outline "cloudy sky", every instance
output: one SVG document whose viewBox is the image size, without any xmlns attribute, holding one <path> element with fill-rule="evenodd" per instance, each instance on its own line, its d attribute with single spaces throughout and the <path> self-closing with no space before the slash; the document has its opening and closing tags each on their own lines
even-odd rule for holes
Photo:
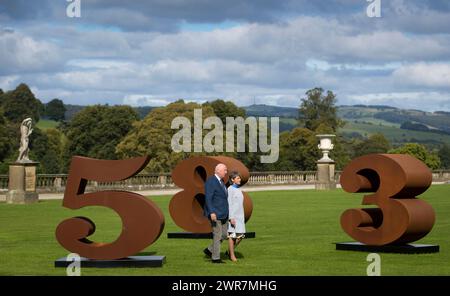
<svg viewBox="0 0 450 296">
<path fill-rule="evenodd" d="M 367 17 L 367 8 L 371 3 L 365 0 L 148 0 L 81 0 L 81 18 L 68 18 L 66 9 L 70 2 L 63 0 L 0 0 L 0 88 L 6 91 L 25 81 L 39 98 L 45 102 L 58 97 L 68 104 L 89 104 L 102 103 L 161 106 L 180 98 L 201 102 L 218 98 L 231 100 L 241 106 L 257 103 L 285 106 L 298 106 L 306 90 L 319 86 L 337 93 L 338 104 L 383 104 L 405 108 L 450 111 L 450 0 L 381 0 L 381 18 Z"/>
</svg>

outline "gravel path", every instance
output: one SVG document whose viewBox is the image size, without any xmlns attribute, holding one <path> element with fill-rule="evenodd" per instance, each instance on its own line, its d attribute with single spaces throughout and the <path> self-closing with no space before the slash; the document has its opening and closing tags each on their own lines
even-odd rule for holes
<svg viewBox="0 0 450 296">
<path fill-rule="evenodd" d="M 270 185 L 258 186 L 246 186 L 242 189 L 247 192 L 261 191 L 282 190 L 297 190 L 314 189 L 314 184 L 310 184 L 306 185 L 276 185 L 268 186 Z M 131 191 L 145 196 L 164 195 L 173 195 L 183 189 L 160 189 L 140 191 Z M 40 200 L 54 200 L 63 199 L 63 193 L 42 193 L 38 195 Z M 0 202 L 4 202 L 6 198 L 4 193 L 0 195 Z"/>
</svg>

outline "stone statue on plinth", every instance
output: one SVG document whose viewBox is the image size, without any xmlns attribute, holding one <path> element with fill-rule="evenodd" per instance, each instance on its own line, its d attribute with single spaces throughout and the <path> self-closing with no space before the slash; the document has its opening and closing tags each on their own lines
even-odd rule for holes
<svg viewBox="0 0 450 296">
<path fill-rule="evenodd" d="M 29 159 L 29 138 L 33 131 L 32 126 L 32 118 L 27 118 L 22 121 L 20 128 L 21 135 L 20 142 L 19 155 L 15 163 L 10 163 L 9 168 L 9 186 L 6 198 L 7 203 L 20 204 L 24 204 L 33 203 L 38 201 L 38 194 L 36 190 L 36 168 L 39 163 Z"/>
<path fill-rule="evenodd" d="M 30 160 L 28 155 L 29 151 L 29 137 L 32 133 L 33 129 L 32 128 L 32 120 L 31 118 L 27 118 L 22 121 L 20 129 L 21 133 L 21 138 L 20 143 L 19 154 L 18 159 L 15 161 L 19 163 L 34 162 Z"/>
</svg>

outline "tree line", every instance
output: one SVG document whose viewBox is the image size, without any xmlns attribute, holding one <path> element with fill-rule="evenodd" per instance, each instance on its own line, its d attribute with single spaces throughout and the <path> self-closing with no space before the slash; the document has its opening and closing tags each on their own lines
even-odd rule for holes
<svg viewBox="0 0 450 296">
<path fill-rule="evenodd" d="M 37 99 L 26 84 L 20 84 L 16 89 L 6 92 L 0 91 L 0 173 L 4 174 L 8 172 L 8 164 L 17 158 L 20 138 L 19 127 L 22 120 L 27 117 L 31 117 L 35 123 L 42 119 L 50 119 L 58 122 L 57 128 L 40 129 L 35 127 L 30 139 L 30 158 L 40 162 L 37 173 L 67 173 L 73 154 L 104 159 L 120 159 L 145 155 L 149 155 L 151 160 L 146 169 L 147 172 L 170 172 L 180 160 L 196 155 L 213 155 L 218 153 L 173 152 L 171 148 L 171 138 L 176 131 L 170 128 L 172 119 L 178 116 L 184 116 L 193 121 L 194 109 L 202 108 L 202 117 L 217 116 L 225 123 L 227 117 L 247 117 L 246 111 L 233 103 L 219 99 L 201 104 L 179 100 L 163 107 L 153 108 L 144 119 L 140 119 L 140 114 L 130 106 L 118 106 L 100 105 L 88 106 L 72 116 L 70 120 L 65 120 L 66 107 L 60 99 L 54 99 L 46 104 Z M 352 158 L 371 153 L 405 153 L 410 154 L 425 162 L 431 169 L 450 168 L 450 147 L 444 145 L 437 151 L 429 150 L 426 146 L 416 143 L 408 143 L 399 147 L 392 147 L 391 143 L 381 134 L 373 134 L 368 137 L 351 137 L 342 134 L 338 131 L 345 123 L 337 114 L 335 94 L 331 91 L 325 91 L 321 88 L 315 88 L 306 92 L 304 97 L 299 101 L 298 126 L 292 130 L 280 132 L 280 142 L 279 160 L 274 163 L 260 163 L 260 157 L 263 153 L 234 152 L 220 153 L 240 159 L 251 171 L 266 171 L 315 170 L 317 160 L 322 156 L 317 147 L 317 134 L 330 133 L 336 134 L 334 149 L 330 155 L 336 162 L 337 169 L 342 169 Z"/>
</svg>

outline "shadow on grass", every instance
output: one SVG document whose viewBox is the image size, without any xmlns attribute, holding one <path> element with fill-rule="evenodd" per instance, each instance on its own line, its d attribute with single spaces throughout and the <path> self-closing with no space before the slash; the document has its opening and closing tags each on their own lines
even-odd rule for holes
<svg viewBox="0 0 450 296">
<path fill-rule="evenodd" d="M 220 256 L 221 260 L 228 260 L 230 259 L 228 253 L 228 251 L 224 251 L 226 252 L 221 252 Z M 236 258 L 243 259 L 246 257 L 241 253 L 239 252 L 235 252 L 235 254 Z M 205 254 L 203 254 L 203 258 L 205 262 L 211 260 L 211 257 Z"/>
</svg>

